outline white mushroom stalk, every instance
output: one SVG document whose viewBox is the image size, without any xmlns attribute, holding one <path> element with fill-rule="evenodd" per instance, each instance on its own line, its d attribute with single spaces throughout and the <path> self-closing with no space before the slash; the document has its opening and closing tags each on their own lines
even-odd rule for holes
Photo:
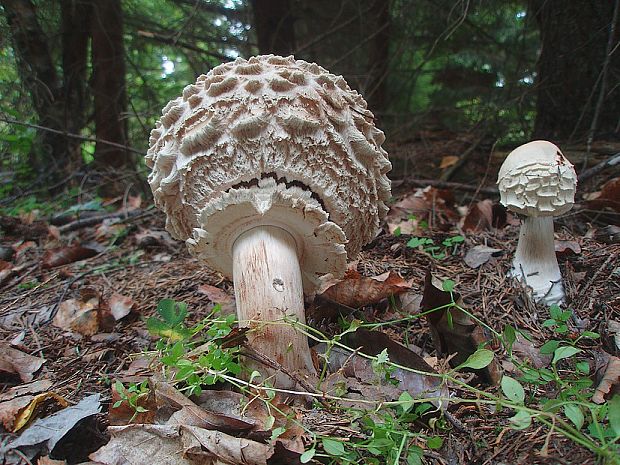
<svg viewBox="0 0 620 465">
<path fill-rule="evenodd" d="M 531 289 L 534 299 L 547 305 L 563 303 L 565 297 L 561 274 L 555 252 L 553 218 L 573 208 L 577 179 L 573 166 L 563 155 L 559 148 L 547 141 L 534 141 L 519 147 L 509 154 L 499 171 L 498 182 L 502 204 L 512 211 L 522 215 L 522 223 L 511 274 Z"/>
<path fill-rule="evenodd" d="M 189 251 L 234 281 L 239 324 L 253 328 L 248 334 L 251 347 L 293 373 L 314 372 L 306 337 L 283 321 L 295 320 L 305 323 L 303 293 L 314 290 L 321 275 L 329 273 L 337 277 L 345 272 L 347 255 L 356 256 L 363 244 L 372 239 L 387 210 L 384 202 L 390 197 L 390 184 L 385 173 L 392 168 L 381 145 L 385 135 L 373 125 L 373 116 L 362 97 L 350 88 L 341 76 L 334 76 L 316 64 L 270 55 L 237 60 L 217 67 L 184 89 L 183 95 L 167 104 L 151 136 L 146 161 L 152 169 L 149 179 L 156 205 L 167 213 L 167 228 L 175 238 L 186 241 Z M 294 388 L 294 382 L 287 376 L 260 367 L 260 371 L 275 375 L 275 385 Z"/>
</svg>

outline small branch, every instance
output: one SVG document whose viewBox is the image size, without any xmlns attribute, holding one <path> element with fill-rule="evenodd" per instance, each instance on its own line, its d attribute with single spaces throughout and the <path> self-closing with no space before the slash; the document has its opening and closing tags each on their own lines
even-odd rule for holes
<svg viewBox="0 0 620 465">
<path fill-rule="evenodd" d="M 129 211 L 124 211 L 107 214 L 99 215 L 87 218 L 80 219 L 59 227 L 58 229 L 60 233 L 68 232 L 98 224 L 107 219 L 124 217 L 124 219 L 137 218 L 147 211 L 140 209 Z"/>
<path fill-rule="evenodd" d="M 392 186 L 396 187 L 400 185 L 409 185 L 423 187 L 431 186 L 443 189 L 451 189 L 469 192 L 478 192 L 486 195 L 497 196 L 499 193 L 498 189 L 493 187 L 486 187 L 486 188 L 465 184 L 453 182 L 434 180 L 404 178 L 406 179 L 394 180 L 392 182 Z"/>
<path fill-rule="evenodd" d="M 193 44 L 178 40 L 173 37 L 169 37 L 165 35 L 150 31 L 138 30 L 137 32 L 138 36 L 158 42 L 187 49 L 195 52 L 213 57 L 223 62 L 228 62 L 234 60 L 231 57 L 204 49 Z"/>
<path fill-rule="evenodd" d="M 0 116 L 0 121 L 11 124 L 15 124 L 49 132 L 62 135 L 71 138 L 86 141 L 94 142 L 118 148 L 144 156 L 145 152 L 128 146 L 105 140 L 83 136 L 42 126 L 39 125 Z"/>
<path fill-rule="evenodd" d="M 318 390 L 305 380 L 296 374 L 292 373 L 279 363 L 271 359 L 247 345 L 244 345 L 241 354 L 254 360 L 270 368 L 283 373 L 286 375 L 309 393 L 324 394 L 323 392 Z M 328 407 L 324 400 L 318 398 L 318 401 L 322 403 L 324 407 Z"/>
<path fill-rule="evenodd" d="M 612 156 L 608 159 L 588 169 L 584 170 L 579 174 L 578 179 L 579 182 L 583 182 L 588 179 L 598 174 L 607 168 L 613 166 L 620 164 L 620 152 Z"/>
</svg>

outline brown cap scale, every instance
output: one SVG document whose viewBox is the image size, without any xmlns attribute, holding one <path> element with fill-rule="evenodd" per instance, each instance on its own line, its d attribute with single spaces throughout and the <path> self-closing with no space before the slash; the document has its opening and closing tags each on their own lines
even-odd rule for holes
<svg viewBox="0 0 620 465">
<path fill-rule="evenodd" d="M 502 204 L 512 211 L 522 215 L 522 225 L 511 274 L 531 288 L 535 299 L 548 305 L 561 303 L 565 300 L 561 276 L 555 253 L 554 240 L 553 217 L 566 213 L 573 207 L 576 188 L 577 177 L 573 166 L 564 156 L 558 147 L 547 141 L 533 141 L 517 148 L 508 155 L 499 171 L 498 184 Z"/>
<path fill-rule="evenodd" d="M 363 245 L 373 238 L 387 210 L 384 202 L 390 197 L 390 184 L 386 174 L 391 166 L 381 145 L 385 135 L 373 125 L 373 116 L 362 97 L 348 86 L 342 77 L 333 75 L 318 65 L 298 60 L 269 55 L 237 60 L 217 67 L 183 90 L 183 95 L 167 104 L 151 136 L 146 162 L 153 169 L 149 179 L 156 204 L 167 213 L 167 228 L 175 238 L 185 240 L 191 253 L 203 259 L 211 266 L 234 280 L 240 324 L 250 325 L 287 318 L 304 322 L 303 292 L 314 289 L 320 276 L 329 273 L 338 276 L 345 272 L 346 258 L 355 256 Z M 250 339 L 253 347 L 293 371 L 312 368 L 306 338 L 288 325 L 268 324 L 258 328 Z M 291 382 L 278 375 L 277 383 L 285 385 Z"/>
</svg>

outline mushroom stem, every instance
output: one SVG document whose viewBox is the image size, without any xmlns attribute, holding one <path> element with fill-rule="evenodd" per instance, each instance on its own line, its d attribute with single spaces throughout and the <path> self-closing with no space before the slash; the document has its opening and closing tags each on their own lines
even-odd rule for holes
<svg viewBox="0 0 620 465">
<path fill-rule="evenodd" d="M 512 269 L 511 274 L 532 288 L 535 301 L 543 301 L 546 305 L 561 304 L 564 300 L 564 291 L 560 271 L 555 252 L 553 219 L 552 215 L 544 217 L 525 217 L 522 221 L 519 238 Z"/>
<path fill-rule="evenodd" d="M 286 368 L 290 373 L 315 373 L 306 336 L 288 324 L 283 323 L 285 316 L 305 324 L 305 315 L 302 278 L 295 240 L 287 231 L 278 227 L 270 226 L 259 226 L 242 233 L 235 241 L 233 247 L 233 277 L 238 317 L 240 326 L 249 326 L 256 330 L 248 332 L 248 340 L 252 348 Z M 264 367 L 259 367 L 261 372 L 276 375 L 271 383 L 282 388 L 293 388 L 296 383 L 283 373 L 272 373 Z"/>
</svg>

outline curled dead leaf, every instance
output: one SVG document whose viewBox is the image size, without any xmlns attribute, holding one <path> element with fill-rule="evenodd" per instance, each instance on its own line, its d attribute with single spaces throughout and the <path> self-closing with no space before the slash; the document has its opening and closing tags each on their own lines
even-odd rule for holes
<svg viewBox="0 0 620 465">
<path fill-rule="evenodd" d="M 78 245 L 74 246 L 50 249 L 45 252 L 42 259 L 42 269 L 48 269 L 93 257 L 98 253 L 96 250 Z"/>
<path fill-rule="evenodd" d="M 39 357 L 33 356 L 11 347 L 8 344 L 0 343 L 0 372 L 18 375 L 23 382 L 29 382 L 33 380 L 35 374 L 47 360 Z"/>
<path fill-rule="evenodd" d="M 411 288 L 411 283 L 406 281 L 395 272 L 390 271 L 374 277 L 365 277 L 355 270 L 348 270 L 342 280 L 328 288 L 323 292 L 323 296 L 342 305 L 354 308 L 358 308 L 377 303 L 391 296 L 405 292 Z"/>
<path fill-rule="evenodd" d="M 495 203 L 489 199 L 485 199 L 476 203 L 469 207 L 462 221 L 462 229 L 466 232 L 476 232 L 490 230 L 493 228 L 501 229 L 507 224 L 507 211 L 501 204 Z"/>
<path fill-rule="evenodd" d="M 99 313 L 100 295 L 96 290 L 89 288 L 85 288 L 81 290 L 81 295 L 79 299 L 70 299 L 62 302 L 59 307 L 56 315 L 53 320 L 53 325 L 65 330 L 71 330 L 81 334 L 91 336 L 98 332 L 100 321 Z"/>
<path fill-rule="evenodd" d="M 476 269 L 489 261 L 492 257 L 496 257 L 500 256 L 504 252 L 500 249 L 493 248 L 485 245 L 477 245 L 469 249 L 464 258 L 465 264 L 472 268 Z"/>
<path fill-rule="evenodd" d="M 594 403 L 601 404 L 605 403 L 607 399 L 611 398 L 615 394 L 620 394 L 620 359 L 601 351 L 596 354 L 596 360 L 597 364 L 596 375 L 597 385 L 592 400 Z"/>
</svg>

